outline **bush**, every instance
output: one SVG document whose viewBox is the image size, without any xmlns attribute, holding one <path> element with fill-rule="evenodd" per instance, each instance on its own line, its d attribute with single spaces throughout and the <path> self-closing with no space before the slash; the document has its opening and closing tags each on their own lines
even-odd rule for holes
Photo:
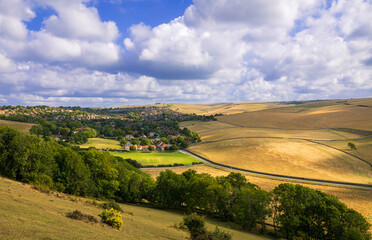
<svg viewBox="0 0 372 240">
<path fill-rule="evenodd" d="M 111 202 L 106 202 L 99 204 L 99 206 L 107 210 L 113 209 L 118 211 L 121 212 L 122 212 L 122 209 L 119 204 L 113 201 L 109 201 Z"/>
<path fill-rule="evenodd" d="M 77 210 L 75 210 L 75 211 L 67 213 L 66 216 L 66 217 L 70 218 L 87 222 L 91 222 L 96 223 L 99 221 L 93 216 L 88 214 L 84 214 Z"/>
<path fill-rule="evenodd" d="M 121 230 L 123 223 L 122 219 L 122 215 L 118 212 L 112 208 L 109 210 L 105 210 L 100 214 L 99 215 L 101 218 L 101 222 L 109 225 L 116 229 Z"/>
<path fill-rule="evenodd" d="M 199 216 L 195 213 L 191 213 L 193 214 L 188 215 L 183 218 L 183 222 L 185 226 L 186 226 L 190 233 L 190 237 L 192 240 L 197 239 L 198 239 L 198 237 L 205 234 L 206 233 L 204 217 L 200 216 Z"/>
</svg>

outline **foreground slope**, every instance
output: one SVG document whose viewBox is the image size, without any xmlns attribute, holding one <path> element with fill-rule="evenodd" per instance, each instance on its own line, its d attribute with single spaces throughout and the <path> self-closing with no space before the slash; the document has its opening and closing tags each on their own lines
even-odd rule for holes
<svg viewBox="0 0 372 240">
<path fill-rule="evenodd" d="M 76 210 L 98 217 L 102 210 L 87 203 L 90 199 L 72 197 L 64 194 L 48 194 L 38 192 L 29 185 L 24 184 L 0 177 L 0 239 L 114 239 L 187 239 L 188 235 L 185 231 L 178 230 L 171 226 L 182 221 L 183 213 L 160 210 L 125 204 L 119 204 L 123 210 L 123 230 L 119 231 L 100 223 L 94 224 L 67 218 L 64 214 Z M 218 225 L 221 230 L 232 233 L 234 239 L 249 239 L 258 240 L 267 238 L 241 231 L 232 224 L 218 222 L 212 219 L 207 219 L 207 227 L 212 230 Z"/>
</svg>

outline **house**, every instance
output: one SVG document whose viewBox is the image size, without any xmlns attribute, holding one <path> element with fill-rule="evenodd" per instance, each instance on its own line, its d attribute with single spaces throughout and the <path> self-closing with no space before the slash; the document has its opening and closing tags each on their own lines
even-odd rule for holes
<svg viewBox="0 0 372 240">
<path fill-rule="evenodd" d="M 131 146 L 133 145 L 129 142 L 127 142 L 124 146 L 125 151 L 126 150 L 130 150 L 130 146 Z"/>
<path fill-rule="evenodd" d="M 145 135 L 141 135 L 141 139 L 146 138 L 148 137 Z"/>
<path fill-rule="evenodd" d="M 125 135 L 126 140 L 127 139 L 131 139 L 135 137 L 132 135 Z"/>
<path fill-rule="evenodd" d="M 159 151 L 164 151 L 166 147 L 168 147 L 170 146 L 161 141 L 159 141 L 156 146 L 156 149 Z"/>
<path fill-rule="evenodd" d="M 150 151 L 149 148 L 151 146 L 155 151 L 156 147 L 155 145 L 146 145 L 147 146 L 142 146 L 142 151 Z"/>
</svg>

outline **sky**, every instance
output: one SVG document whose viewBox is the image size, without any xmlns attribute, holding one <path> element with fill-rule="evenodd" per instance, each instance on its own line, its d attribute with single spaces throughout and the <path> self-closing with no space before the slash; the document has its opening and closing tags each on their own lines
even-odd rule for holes
<svg viewBox="0 0 372 240">
<path fill-rule="evenodd" d="M 0 105 L 99 106 L 116 106 L 161 103 L 205 103 L 281 101 L 372 97 L 372 0 L 163 0 L 0 0 Z"/>
</svg>

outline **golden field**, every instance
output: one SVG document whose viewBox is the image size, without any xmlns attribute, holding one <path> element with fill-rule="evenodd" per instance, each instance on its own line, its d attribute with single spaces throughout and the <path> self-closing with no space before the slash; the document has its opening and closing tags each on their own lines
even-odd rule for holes
<svg viewBox="0 0 372 240">
<path fill-rule="evenodd" d="M 88 138 L 88 141 L 85 143 L 77 146 L 80 146 L 80 148 L 85 148 L 94 147 L 97 149 L 112 149 L 119 150 L 123 148 L 120 146 L 120 142 L 116 140 L 100 138 Z"/>
<path fill-rule="evenodd" d="M 262 127 L 288 129 L 313 129 L 336 128 L 347 128 L 372 131 L 372 108 L 368 104 L 372 105 L 372 99 L 363 99 L 359 101 L 355 100 L 337 100 L 311 103 L 294 106 L 271 109 L 260 111 L 236 114 L 217 117 L 220 121 L 241 126 L 250 127 Z"/>
<path fill-rule="evenodd" d="M 176 103 L 178 104 L 171 104 L 167 107 L 171 109 L 178 112 L 192 114 L 190 113 L 195 113 L 201 115 L 209 115 L 222 114 L 226 115 L 233 114 L 248 112 L 257 111 L 265 109 L 275 108 L 285 106 L 289 106 L 284 104 L 278 103 L 226 103 L 204 104 L 182 104 Z"/>
<path fill-rule="evenodd" d="M 262 172 L 279 174 L 300 177 L 350 182 L 372 184 L 372 172 L 369 165 L 347 154 L 325 146 L 303 140 L 283 139 L 271 139 L 251 138 L 247 139 L 227 140 L 215 142 L 198 144 L 190 147 L 190 151 L 200 155 L 215 162 L 235 167 Z"/>
<path fill-rule="evenodd" d="M 188 233 L 184 231 L 174 228 L 173 225 L 180 222 L 184 216 L 182 212 L 160 210 L 133 205 L 125 204 L 119 204 L 123 210 L 123 230 L 119 231 L 101 223 L 88 223 L 81 221 L 71 219 L 66 217 L 66 213 L 77 210 L 83 213 L 93 215 L 99 219 L 98 215 L 103 210 L 87 203 L 93 199 L 72 197 L 64 194 L 52 194 L 41 193 L 32 188 L 31 186 L 0 177 L 0 239 L 88 239 L 141 239 L 145 240 L 150 239 L 188 239 Z M 210 218 L 206 218 L 206 225 L 208 229 L 213 230 L 217 226 L 223 231 L 231 233 L 235 239 L 244 239 L 261 240 L 269 238 L 254 234 L 245 232 L 234 224 L 221 222 Z"/>
<path fill-rule="evenodd" d="M 4 126 L 16 128 L 17 129 L 24 133 L 28 133 L 31 127 L 35 125 L 35 124 L 21 122 L 11 121 L 4 120 L 0 120 L 0 126 Z"/>
</svg>

